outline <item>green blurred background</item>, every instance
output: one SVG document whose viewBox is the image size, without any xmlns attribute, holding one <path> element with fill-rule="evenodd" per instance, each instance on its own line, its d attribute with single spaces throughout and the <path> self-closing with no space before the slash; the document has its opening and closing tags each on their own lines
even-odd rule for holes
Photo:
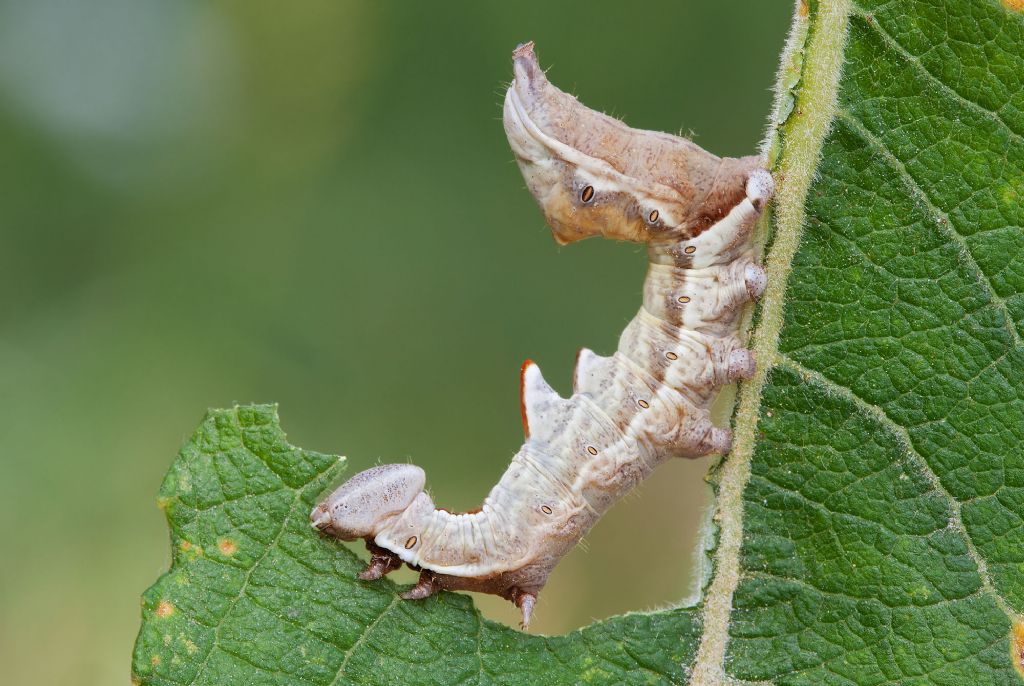
<svg viewBox="0 0 1024 686">
<path fill-rule="evenodd" d="M 417 3 L 325 1 L 35 0 L 0 3 L 0 403 L 0 440 L 0 667 L 3 683 L 126 684 L 130 649 L 139 621 L 139 595 L 169 564 L 168 535 L 154 499 L 164 471 L 207 407 L 276 400 L 293 444 L 348 456 L 352 472 L 382 461 L 413 461 L 425 468 L 437 503 L 456 509 L 477 506 L 521 442 L 517 371 L 524 358 L 536 359 L 555 388 L 568 393 L 575 351 L 585 345 L 607 354 L 638 305 L 645 260 L 638 247 L 597 241 L 556 249 L 513 161 L 499 119 L 513 46 L 532 38 L 553 82 L 636 127 L 691 132 L 701 145 L 719 154 L 749 154 L 760 139 L 770 104 L 770 90 L 792 3 L 614 2 Z M 701 462 L 671 464 L 610 514 L 554 574 L 537 608 L 536 631 L 563 632 L 608 615 L 673 603 L 689 592 L 696 525 L 706 499 Z M 480 604 L 492 619 L 515 620 L 511 606 L 490 597 Z"/>
</svg>

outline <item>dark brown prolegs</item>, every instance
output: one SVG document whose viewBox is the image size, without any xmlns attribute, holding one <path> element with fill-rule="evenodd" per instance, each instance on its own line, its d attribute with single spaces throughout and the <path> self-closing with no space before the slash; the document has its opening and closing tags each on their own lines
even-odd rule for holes
<svg viewBox="0 0 1024 686">
<path fill-rule="evenodd" d="M 495 582 L 502 583 L 496 579 L 486 580 L 482 583 L 478 581 L 448 577 L 423 569 L 415 586 L 400 595 L 403 600 L 419 600 L 427 598 L 446 588 L 450 590 L 469 590 L 494 593 L 502 596 L 514 603 L 520 610 L 522 614 L 521 628 L 528 629 L 538 594 L 525 591 L 517 586 L 508 587 L 503 585 L 494 587 Z M 358 575 L 359 580 L 374 581 L 400 568 L 403 562 L 398 556 L 368 540 L 366 545 L 371 554 L 371 559 L 365 570 Z"/>
<path fill-rule="evenodd" d="M 401 598 L 407 600 L 417 600 L 426 598 L 443 589 L 441 585 L 434 574 L 428 570 L 422 570 L 417 584 L 410 590 L 400 595 Z"/>
<path fill-rule="evenodd" d="M 369 564 L 365 570 L 357 576 L 359 579 L 369 581 L 376 580 L 387 574 L 400 568 L 402 564 L 401 559 L 389 551 L 376 545 L 370 541 L 366 541 L 367 548 L 371 553 L 371 559 Z"/>
</svg>

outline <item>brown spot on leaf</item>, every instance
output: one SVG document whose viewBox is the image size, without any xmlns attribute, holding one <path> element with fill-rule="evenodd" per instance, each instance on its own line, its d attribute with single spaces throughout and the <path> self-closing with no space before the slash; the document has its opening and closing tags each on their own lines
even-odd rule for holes
<svg viewBox="0 0 1024 686">
<path fill-rule="evenodd" d="M 809 5 L 807 0 L 801 0 L 799 7 L 799 16 L 802 18 L 806 18 L 809 14 Z"/>
<path fill-rule="evenodd" d="M 175 608 L 173 604 L 165 599 L 159 602 L 155 612 L 157 616 L 161 618 L 166 618 L 172 616 L 175 612 Z"/>
<path fill-rule="evenodd" d="M 220 539 L 217 544 L 219 550 L 224 556 L 231 557 L 237 552 L 238 548 L 237 544 L 233 540 L 224 538 L 226 539 Z"/>
<path fill-rule="evenodd" d="M 161 663 L 161 657 L 158 655 L 152 655 L 150 661 L 152 666 L 155 667 L 159 666 Z"/>
<path fill-rule="evenodd" d="M 1020 12 L 1024 12 L 1024 0 L 1002 0 L 1002 3 L 1005 8 L 1012 11 Z"/>
</svg>

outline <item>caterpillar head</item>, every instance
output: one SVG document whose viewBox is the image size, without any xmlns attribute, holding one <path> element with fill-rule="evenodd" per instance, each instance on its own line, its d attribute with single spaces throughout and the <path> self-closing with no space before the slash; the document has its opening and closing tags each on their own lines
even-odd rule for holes
<svg viewBox="0 0 1024 686">
<path fill-rule="evenodd" d="M 342 540 L 350 541 L 362 538 L 372 538 L 389 518 L 405 510 L 423 490 L 425 483 L 425 473 L 420 467 L 407 464 L 390 464 L 380 466 L 358 473 L 339 487 L 312 510 L 310 517 L 311 525 Z"/>
<path fill-rule="evenodd" d="M 618 120 L 586 108 L 574 98 L 551 85 L 540 68 L 531 42 L 513 51 L 514 79 L 508 90 L 504 106 L 504 126 L 512 148 L 528 186 L 542 210 L 557 242 L 564 244 L 597 235 L 620 240 L 645 241 L 693 238 L 718 221 L 746 197 L 745 190 L 748 175 L 763 164 L 758 157 L 719 158 L 685 139 L 667 134 L 633 129 Z"/>
</svg>

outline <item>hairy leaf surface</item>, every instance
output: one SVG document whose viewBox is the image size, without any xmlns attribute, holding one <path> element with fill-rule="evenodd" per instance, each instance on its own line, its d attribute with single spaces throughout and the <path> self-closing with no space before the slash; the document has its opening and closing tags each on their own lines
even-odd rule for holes
<svg viewBox="0 0 1024 686">
<path fill-rule="evenodd" d="M 1017 684 L 1011 657 L 1011 624 L 1024 608 L 1024 353 L 1020 341 L 1024 299 L 1024 22 L 997 2 L 859 2 L 852 7 L 838 107 L 807 202 L 807 225 L 790 280 L 778 358 L 763 397 L 760 441 L 745 494 L 744 545 L 730 631 L 729 671 L 736 677 L 784 684 Z"/>
</svg>

